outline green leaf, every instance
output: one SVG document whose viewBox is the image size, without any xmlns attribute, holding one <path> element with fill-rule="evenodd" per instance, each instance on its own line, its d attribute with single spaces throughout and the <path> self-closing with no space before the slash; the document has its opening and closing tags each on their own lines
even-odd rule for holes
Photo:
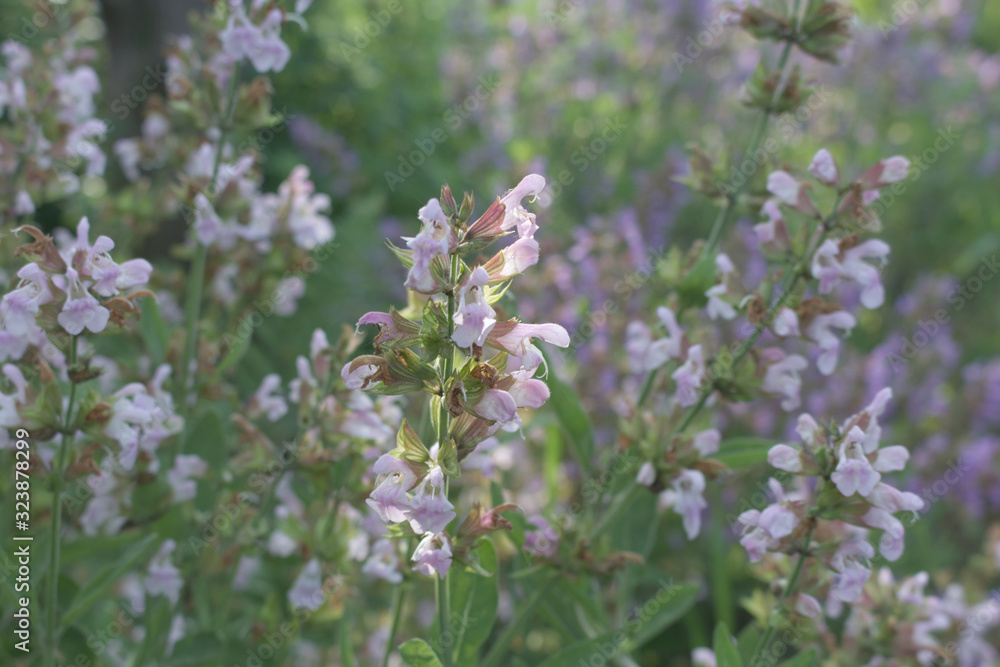
<svg viewBox="0 0 1000 667">
<path fill-rule="evenodd" d="M 809 649 L 809 650 L 801 652 L 792 658 L 782 663 L 781 662 L 781 667 L 812 667 L 819 663 L 815 649 Z"/>
<path fill-rule="evenodd" d="M 753 660 L 754 656 L 754 652 L 760 639 L 760 632 L 755 624 L 751 622 L 740 632 L 737 638 L 737 647 L 744 664 L 750 664 Z"/>
<path fill-rule="evenodd" d="M 659 525 L 657 503 L 658 499 L 656 495 L 651 493 L 642 493 L 635 497 L 623 513 L 620 520 L 609 531 L 611 542 L 617 550 L 633 552 L 645 557 L 649 556 L 655 544 L 656 533 Z"/>
<path fill-rule="evenodd" d="M 169 338 L 168 330 L 156 300 L 151 298 L 145 298 L 140 301 L 141 316 L 139 322 L 140 331 L 145 347 L 149 351 L 152 361 L 152 367 L 157 367 L 165 361 Z"/>
<path fill-rule="evenodd" d="M 70 604 L 62 619 L 63 625 L 70 625 L 83 615 L 93 604 L 105 596 L 110 588 L 128 571 L 132 569 L 137 563 L 153 553 L 159 540 L 159 536 L 154 534 L 146 536 L 127 550 L 118 561 L 104 569 L 93 578 L 79 591 Z"/>
<path fill-rule="evenodd" d="M 163 663 L 164 667 L 213 667 L 219 664 L 222 652 L 222 646 L 215 634 L 208 632 L 202 632 L 189 637 L 185 637 L 178 642 L 169 658 Z"/>
<path fill-rule="evenodd" d="M 62 635 L 59 640 L 60 651 L 66 656 L 71 656 L 75 662 L 65 664 L 85 664 L 92 665 L 97 664 L 97 657 L 92 649 L 88 644 L 88 633 L 83 632 L 79 627 L 73 627 L 67 629 Z"/>
<path fill-rule="evenodd" d="M 719 623 L 716 627 L 714 634 L 713 646 L 716 657 L 717 667 L 743 667 L 743 661 L 734 643 L 728 627 L 723 623 Z"/>
<path fill-rule="evenodd" d="M 441 661 L 424 639 L 414 638 L 400 645 L 399 650 L 404 662 L 411 667 L 441 667 Z"/>
<path fill-rule="evenodd" d="M 548 403 L 554 410 L 558 420 L 563 429 L 569 445 L 582 470 L 586 471 L 590 469 L 594 451 L 593 428 L 589 417 L 572 389 L 557 378 L 550 372 L 546 379 L 550 392 L 550 398 Z"/>
<path fill-rule="evenodd" d="M 136 665 L 147 665 L 156 664 L 155 658 L 164 655 L 172 619 L 173 604 L 163 596 L 146 596 L 147 606 L 143 620 L 146 633 L 134 663 Z"/>
<path fill-rule="evenodd" d="M 485 577 L 475 573 L 453 568 L 448 577 L 452 616 L 452 627 L 448 629 L 454 634 L 453 653 L 456 662 L 463 664 L 467 661 L 475 662 L 479 648 L 488 638 L 496 619 L 498 603 L 498 576 Z M 476 549 L 480 566 L 486 571 L 497 573 L 498 561 L 495 548 L 490 540 L 484 538 Z"/>
<path fill-rule="evenodd" d="M 252 333 L 234 335 L 226 333 L 222 338 L 228 347 L 226 354 L 216 367 L 214 374 L 216 379 L 220 378 L 223 373 L 234 366 L 244 358 L 251 346 L 252 338 Z"/>
<path fill-rule="evenodd" d="M 700 258 L 697 262 L 683 278 L 677 287 L 681 310 L 692 308 L 698 309 L 704 306 L 708 301 L 704 293 L 716 283 L 716 271 L 714 254 Z"/>
<path fill-rule="evenodd" d="M 737 437 L 725 440 L 721 443 L 719 451 L 712 457 L 732 468 L 738 468 L 766 462 L 768 450 L 775 445 L 773 440 L 754 437 Z"/>
<path fill-rule="evenodd" d="M 214 470 L 223 470 L 228 463 L 228 458 L 223 420 L 215 409 L 209 409 L 191 420 L 192 424 L 185 438 L 183 452 L 190 454 L 197 454 Z"/>
<path fill-rule="evenodd" d="M 539 664 L 539 667 L 563 667 L 574 666 L 580 663 L 591 664 L 591 659 L 595 657 L 603 659 L 599 664 L 607 664 L 613 656 L 622 655 L 620 640 L 624 639 L 624 633 L 620 631 L 605 633 L 596 637 L 575 643 Z"/>
<path fill-rule="evenodd" d="M 640 608 L 638 617 L 629 622 L 630 640 L 630 650 L 636 650 L 655 638 L 683 616 L 696 602 L 700 592 L 700 586 L 696 584 L 671 584 L 661 586 L 657 593 Z"/>
</svg>

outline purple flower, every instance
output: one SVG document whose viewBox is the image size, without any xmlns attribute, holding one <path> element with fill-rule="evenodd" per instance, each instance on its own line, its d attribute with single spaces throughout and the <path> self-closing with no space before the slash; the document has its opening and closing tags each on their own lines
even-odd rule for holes
<svg viewBox="0 0 1000 667">
<path fill-rule="evenodd" d="M 769 174 L 766 187 L 768 191 L 776 197 L 779 201 L 805 213 L 815 213 L 815 208 L 806 191 L 806 187 L 785 171 L 779 170 Z"/>
<path fill-rule="evenodd" d="M 397 523 L 407 520 L 406 513 L 411 506 L 407 491 L 417 482 L 417 478 L 406 463 L 386 453 L 380 457 L 373 466 L 372 470 L 377 476 L 377 486 L 366 502 L 385 523 Z"/>
<path fill-rule="evenodd" d="M 31 332 L 35 325 L 35 317 L 41 306 L 53 300 L 53 295 L 50 288 L 47 274 L 36 263 L 29 263 L 20 269 L 17 274 L 21 281 L 18 288 L 4 295 L 0 307 L 0 313 L 3 317 L 4 325 L 7 331 L 18 336 L 24 336 Z"/>
<path fill-rule="evenodd" d="M 817 368 L 824 375 L 831 375 L 835 369 L 840 345 L 840 339 L 831 329 L 838 328 L 844 330 L 849 334 L 856 324 L 855 318 L 845 311 L 838 311 L 833 313 L 816 315 L 807 328 L 807 335 L 816 342 L 820 350 L 820 354 L 817 360 Z"/>
<path fill-rule="evenodd" d="M 432 576 L 436 573 L 440 579 L 444 579 L 452 563 L 452 552 L 447 534 L 428 532 L 421 540 L 415 550 L 411 560 L 416 563 L 412 569 L 427 576 Z"/>
<path fill-rule="evenodd" d="M 565 328 L 557 324 L 528 324 L 512 321 L 499 323 L 493 328 L 487 338 L 487 344 L 492 347 L 506 351 L 513 357 L 524 358 L 538 352 L 531 341 L 535 338 L 560 347 L 568 347 L 570 343 L 570 337 Z M 533 368 L 538 368 L 536 363 Z"/>
<path fill-rule="evenodd" d="M 674 399 L 679 405 L 686 407 L 691 406 L 698 402 L 702 379 L 705 373 L 705 366 L 700 345 L 693 345 L 688 351 L 687 361 L 671 375 L 676 384 Z"/>
<path fill-rule="evenodd" d="M 166 539 L 149 565 L 147 575 L 143 580 L 143 586 L 149 596 L 161 595 L 167 597 L 174 605 L 178 601 L 180 592 L 183 587 L 184 581 L 177 567 L 170 562 L 170 554 L 175 550 L 176 544 L 173 539 Z"/>
<path fill-rule="evenodd" d="M 855 561 L 852 561 L 841 571 L 834 576 L 830 591 L 831 597 L 842 602 L 855 602 L 861 595 L 865 584 L 870 576 L 871 571 Z"/>
<path fill-rule="evenodd" d="M 794 473 L 801 473 L 803 469 L 801 454 L 799 450 L 784 444 L 776 444 L 768 451 L 768 462 L 771 466 L 783 471 Z"/>
<path fill-rule="evenodd" d="M 781 407 L 786 411 L 796 409 L 800 404 L 800 390 L 802 382 L 799 373 L 808 367 L 808 362 L 804 357 L 794 354 L 786 356 L 777 348 L 771 348 L 781 354 L 781 358 L 768 365 L 761 389 L 766 392 L 783 394 L 785 398 L 781 403 Z"/>
<path fill-rule="evenodd" d="M 485 344 L 486 338 L 496 323 L 495 311 L 487 302 L 482 288 L 488 284 L 490 279 L 485 269 L 480 265 L 472 273 L 464 285 L 460 288 L 458 306 L 454 316 L 455 329 L 451 337 L 459 348 L 469 348 L 474 345 L 481 347 Z"/>
<path fill-rule="evenodd" d="M 167 481 L 173 490 L 173 503 L 182 503 L 195 497 L 197 488 L 194 478 L 200 478 L 206 474 L 208 467 L 205 461 L 197 455 L 187 455 L 181 454 L 176 457 L 173 468 L 167 472 Z"/>
<path fill-rule="evenodd" d="M 666 505 L 671 505 L 676 513 L 682 516 L 684 528 L 689 540 L 694 539 L 700 532 L 702 510 L 708 506 L 703 497 L 705 485 L 704 474 L 697 470 L 682 470 L 671 482 L 671 488 L 661 493 L 661 502 Z"/>
<path fill-rule="evenodd" d="M 842 495 L 848 498 L 858 492 L 863 496 L 868 496 L 880 481 L 881 475 L 872 468 L 861 445 L 864 439 L 864 434 L 859 427 L 853 427 L 846 437 L 840 448 L 838 464 L 831 478 Z"/>
<path fill-rule="evenodd" d="M 518 419 L 517 412 L 517 404 L 513 396 L 506 391 L 497 389 L 486 389 L 477 403 L 465 406 L 468 411 L 481 419 L 492 421 L 502 424 L 514 422 Z"/>
<path fill-rule="evenodd" d="M 727 320 L 731 320 L 735 318 L 737 314 L 735 308 L 728 302 L 719 297 L 726 294 L 728 289 L 726 283 L 720 283 L 708 289 L 704 295 L 709 299 L 706 308 L 706 312 L 710 319 L 714 320 L 720 318 Z"/>
<path fill-rule="evenodd" d="M 783 308 L 777 314 L 772 323 L 772 328 L 775 334 L 782 337 L 791 336 L 800 336 L 799 321 L 796 312 L 789 308 Z"/>
<path fill-rule="evenodd" d="M 903 554 L 905 532 L 903 524 L 890 513 L 884 509 L 873 507 L 860 519 L 864 524 L 884 531 L 880 539 L 879 546 L 883 556 L 890 561 L 896 561 Z"/>
<path fill-rule="evenodd" d="M 505 208 L 504 220 L 501 225 L 501 230 L 517 229 L 520 238 L 532 238 L 537 228 L 534 215 L 527 212 L 520 203 L 526 197 L 539 195 L 545 186 L 545 178 L 537 174 L 529 174 L 522 179 L 517 186 L 500 200 Z"/>
<path fill-rule="evenodd" d="M 423 224 L 420 233 L 414 238 L 404 238 L 413 252 L 412 257 L 413 262 L 404 285 L 409 289 L 426 294 L 432 294 L 441 290 L 441 286 L 431 272 L 432 262 L 439 257 L 445 257 L 457 244 L 457 239 L 454 231 L 443 212 L 437 199 L 431 199 L 418 213 Z"/>
<path fill-rule="evenodd" d="M 105 329 L 110 318 L 110 311 L 99 303 L 81 282 L 75 269 L 68 267 L 65 276 L 55 275 L 52 280 L 56 286 L 67 294 L 66 302 L 57 318 L 58 323 L 71 335 L 79 335 L 85 328 L 94 333 L 99 333 Z"/>
<path fill-rule="evenodd" d="M 314 612 L 321 607 L 325 599 L 321 577 L 321 567 L 319 561 L 313 557 L 305 566 L 295 580 L 287 595 L 290 606 L 294 609 L 307 609 Z"/>
<path fill-rule="evenodd" d="M 707 457 L 718 452 L 721 439 L 721 433 L 716 429 L 712 428 L 698 433 L 693 437 L 692 443 L 694 447 L 702 457 Z"/>
<path fill-rule="evenodd" d="M 656 477 L 656 472 L 651 462 L 647 461 L 640 467 L 636 479 L 637 483 L 644 486 L 651 486 Z"/>
<path fill-rule="evenodd" d="M 405 517 L 416 534 L 432 533 L 440 533 L 456 516 L 453 505 L 446 497 L 444 487 L 444 474 L 440 466 L 433 466 L 418 486 L 410 501 L 409 506 L 404 512 Z"/>
<path fill-rule="evenodd" d="M 879 188 L 905 179 L 908 174 L 910 163 L 908 159 L 899 155 L 881 160 L 858 179 L 863 189 Z"/>
<path fill-rule="evenodd" d="M 790 509 L 783 504 L 773 504 L 764 509 L 761 513 L 758 522 L 758 526 L 769 534 L 773 539 L 780 539 L 791 534 L 799 522 L 798 516 Z"/>
<path fill-rule="evenodd" d="M 399 570 L 399 559 L 394 542 L 386 537 L 375 542 L 372 548 L 372 553 L 362 567 L 362 573 L 371 577 L 385 580 L 394 584 L 401 583 L 403 578 Z"/>
<path fill-rule="evenodd" d="M 536 556 L 546 558 L 553 558 L 558 552 L 559 534 L 542 515 L 528 517 L 527 522 L 530 528 L 525 531 L 525 549 L 530 553 Z"/>
<path fill-rule="evenodd" d="M 532 238 L 525 237 L 518 239 L 513 243 L 500 251 L 496 256 L 487 263 L 485 267 L 489 274 L 489 282 L 493 284 L 502 282 L 523 273 L 526 269 L 536 264 L 539 259 L 539 243 Z"/>
<path fill-rule="evenodd" d="M 815 155 L 808 169 L 811 174 L 819 180 L 827 185 L 834 186 L 838 185 L 839 173 L 836 164 L 828 149 L 822 148 Z"/>
<path fill-rule="evenodd" d="M 826 240 L 816 252 L 812 261 L 812 273 L 819 281 L 819 290 L 821 294 L 829 294 L 842 280 L 855 282 L 862 287 L 861 302 L 866 308 L 873 309 L 880 307 L 884 301 L 884 289 L 881 283 L 878 269 L 864 260 L 869 259 L 884 260 L 891 250 L 885 242 L 875 239 L 871 239 L 842 252 L 839 245 L 833 240 Z"/>
<path fill-rule="evenodd" d="M 289 407 L 284 397 L 279 392 L 281 385 L 281 377 L 276 372 L 265 376 L 258 389 L 251 398 L 250 411 L 251 416 L 262 414 L 266 416 L 269 421 L 275 422 L 287 413 Z"/>
<path fill-rule="evenodd" d="M 241 2 L 231 4 L 232 10 L 225 29 L 219 34 L 224 53 L 235 62 L 247 57 L 260 73 L 271 71 L 279 72 L 284 69 L 291 55 L 290 49 L 279 38 L 282 15 L 279 10 L 272 10 L 259 27 L 251 23 Z"/>
</svg>

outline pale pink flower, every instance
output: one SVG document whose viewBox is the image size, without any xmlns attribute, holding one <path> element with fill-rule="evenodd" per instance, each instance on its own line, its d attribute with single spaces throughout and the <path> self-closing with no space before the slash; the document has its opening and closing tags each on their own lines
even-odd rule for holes
<svg viewBox="0 0 1000 667">
<path fill-rule="evenodd" d="M 374 543 L 369 557 L 362 567 L 362 573 L 373 578 L 382 579 L 394 584 L 402 582 L 403 577 L 399 570 L 399 558 L 396 550 L 395 541 L 387 538 L 381 538 Z"/>
<path fill-rule="evenodd" d="M 840 345 L 840 338 L 831 330 L 834 328 L 843 329 L 848 335 L 856 324 L 855 318 L 849 313 L 845 311 L 836 311 L 838 312 L 816 315 L 808 327 L 806 333 L 819 346 L 820 354 L 817 360 L 817 368 L 824 375 L 831 375 L 835 369 Z"/>
<path fill-rule="evenodd" d="M 81 282 L 75 269 L 68 267 L 65 276 L 59 275 L 53 276 L 53 283 L 67 295 L 65 303 L 57 319 L 58 323 L 71 335 L 78 335 L 85 329 L 95 333 L 101 333 L 106 327 L 110 318 L 110 311 L 99 303 Z"/>
<path fill-rule="evenodd" d="M 688 351 L 687 360 L 671 376 L 676 384 L 674 398 L 679 405 L 686 407 L 693 405 L 698 401 L 702 382 L 706 369 L 700 345 L 693 345 Z"/>
<path fill-rule="evenodd" d="M 287 594 L 288 602 L 293 609 L 307 609 L 311 611 L 316 611 L 322 606 L 326 596 L 323 591 L 323 585 L 321 575 L 321 567 L 319 561 L 315 558 L 311 558 L 296 578 Z"/>
<path fill-rule="evenodd" d="M 440 533 L 456 516 L 453 505 L 445 496 L 444 474 L 441 468 L 435 464 L 418 485 L 410 500 L 408 508 L 403 512 L 412 529 L 418 534 L 430 533 Z"/>
<path fill-rule="evenodd" d="M 684 528 L 689 540 L 694 539 L 699 534 L 701 525 L 701 512 L 707 507 L 707 503 L 704 499 L 705 479 L 703 473 L 697 470 L 686 469 L 681 471 L 671 482 L 671 488 L 661 493 L 661 504 L 672 506 L 675 512 L 682 517 Z"/>
<path fill-rule="evenodd" d="M 427 576 L 437 574 L 440 579 L 444 579 L 452 563 L 452 552 L 448 536 L 443 533 L 428 532 L 420 541 L 411 559 L 415 564 L 412 569 Z"/>
<path fill-rule="evenodd" d="M 869 579 L 871 571 L 855 561 L 851 561 L 846 567 L 835 575 L 830 590 L 830 596 L 836 600 L 849 603 L 854 602 L 861 597 L 864 585 Z"/>
<path fill-rule="evenodd" d="M 21 281 L 16 289 L 4 295 L 0 307 L 0 313 L 3 317 L 4 325 L 7 331 L 14 335 L 25 336 L 36 326 L 35 317 L 41 306 L 53 300 L 53 294 L 50 288 L 47 274 L 36 263 L 29 263 L 22 267 L 17 274 Z"/>
<path fill-rule="evenodd" d="M 772 467 L 792 473 L 801 473 L 803 469 L 801 454 L 799 450 L 784 444 L 776 444 L 768 451 L 768 462 Z"/>
<path fill-rule="evenodd" d="M 727 293 L 727 287 L 725 283 L 720 283 L 708 289 L 704 295 L 709 299 L 705 310 L 710 319 L 714 320 L 720 318 L 727 320 L 731 320 L 735 318 L 737 314 L 735 309 L 732 304 L 719 297 Z"/>
<path fill-rule="evenodd" d="M 259 387 L 251 398 L 249 415 L 254 416 L 262 414 L 266 416 L 269 421 L 274 422 L 278 420 L 288 412 L 288 406 L 284 396 L 279 393 L 281 385 L 281 377 L 275 372 L 264 377 Z"/>
<path fill-rule="evenodd" d="M 869 495 L 881 479 L 881 475 L 872 468 L 861 445 L 864 439 L 864 433 L 859 427 L 853 427 L 846 437 L 841 445 L 838 456 L 838 463 L 831 479 L 844 497 L 851 497 L 855 492 L 863 496 Z"/>
<path fill-rule="evenodd" d="M 405 284 L 408 289 L 429 294 L 440 291 L 441 287 L 430 271 L 434 259 L 439 256 L 446 257 L 457 244 L 456 234 L 446 218 L 437 199 L 431 199 L 418 213 L 423 224 L 420 233 L 414 238 L 405 238 L 407 246 L 413 250 L 412 258 L 414 263 L 409 272 Z"/>
<path fill-rule="evenodd" d="M 809 213 L 814 212 L 815 208 L 806 191 L 806 187 L 787 172 L 779 170 L 769 174 L 767 181 L 767 190 L 781 202 L 801 211 Z"/>
<path fill-rule="evenodd" d="M 181 503 L 194 498 L 197 490 L 195 479 L 202 477 L 207 473 L 208 465 L 200 456 L 180 454 L 175 458 L 174 465 L 167 473 L 167 480 L 173 492 L 173 502 Z"/>
<path fill-rule="evenodd" d="M 161 595 L 167 597 L 173 605 L 177 603 L 184 582 L 179 570 L 170 560 L 170 554 L 176 549 L 176 544 L 173 539 L 166 539 L 148 567 L 147 576 L 142 580 L 143 587 L 148 595 L 153 596 Z"/>
<path fill-rule="evenodd" d="M 772 328 L 775 334 L 782 337 L 793 336 L 800 336 L 799 321 L 797 315 L 793 309 L 785 307 L 781 309 L 775 317 L 772 323 Z"/>
<path fill-rule="evenodd" d="M 377 485 L 366 502 L 385 523 L 398 523 L 406 520 L 406 512 L 412 507 L 407 492 L 417 481 L 417 477 L 404 462 L 386 454 L 380 457 L 373 466 L 372 470 L 377 476 Z"/>
<path fill-rule="evenodd" d="M 499 283 L 514 277 L 522 273 L 528 268 L 538 263 L 539 255 L 539 243 L 532 238 L 526 236 L 518 239 L 509 246 L 500 251 L 498 261 L 492 261 L 488 263 L 489 283 Z"/>
<path fill-rule="evenodd" d="M 707 457 L 718 452 L 721 439 L 721 434 L 717 429 L 713 428 L 698 432 L 693 438 L 692 443 L 694 447 L 702 457 Z"/>
<path fill-rule="evenodd" d="M 832 186 L 837 186 L 839 179 L 839 172 L 833 157 L 827 149 L 823 148 L 818 151 L 814 157 L 808 169 L 809 173 L 825 184 Z"/>
<path fill-rule="evenodd" d="M 656 477 L 656 472 L 651 462 L 648 461 L 643 463 L 638 472 L 636 478 L 637 483 L 644 486 L 651 486 Z"/>
<path fill-rule="evenodd" d="M 859 181 L 864 189 L 879 188 L 905 179 L 909 173 L 910 161 L 902 156 L 894 156 L 880 161 L 861 176 Z"/>
<path fill-rule="evenodd" d="M 526 197 L 537 196 L 545 188 L 545 179 L 537 174 L 529 174 L 522 179 L 517 186 L 500 200 L 505 207 L 504 219 L 501 225 L 501 230 L 517 229 L 520 238 L 532 238 L 537 228 L 535 221 L 535 215 L 527 212 L 520 203 Z"/>
<path fill-rule="evenodd" d="M 802 382 L 799 373 L 809 367 L 806 359 L 800 355 L 794 354 L 785 356 L 779 348 L 771 348 L 781 354 L 780 358 L 767 366 L 763 383 L 761 387 L 764 392 L 781 394 L 785 397 L 780 406 L 787 411 L 797 408 L 800 404 L 800 390 Z"/>
<path fill-rule="evenodd" d="M 483 266 L 478 266 L 472 273 L 466 282 L 459 290 L 459 302 L 453 318 L 455 326 L 452 339 L 459 348 L 469 348 L 474 345 L 481 347 L 485 344 L 486 338 L 496 323 L 495 311 L 487 302 L 482 288 L 489 283 L 489 276 Z"/>
</svg>

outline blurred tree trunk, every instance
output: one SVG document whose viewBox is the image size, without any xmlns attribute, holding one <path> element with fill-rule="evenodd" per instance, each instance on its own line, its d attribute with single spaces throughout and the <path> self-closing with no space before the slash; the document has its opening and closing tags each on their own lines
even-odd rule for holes
<svg viewBox="0 0 1000 667">
<path fill-rule="evenodd" d="M 159 92 L 165 96 L 165 81 L 164 50 L 170 43 L 172 37 L 189 32 L 188 17 L 193 10 L 206 10 L 209 0 L 101 0 L 102 17 L 106 25 L 110 62 L 105 91 L 110 104 L 111 117 L 116 126 L 112 140 L 139 134 L 142 116 L 142 102 L 150 93 Z M 186 223 L 179 218 L 163 222 L 153 235 L 145 238 L 142 249 L 142 256 L 152 258 L 165 255 L 170 247 L 183 241 L 186 230 Z"/>
<path fill-rule="evenodd" d="M 143 86 L 144 76 L 149 83 L 147 68 L 162 74 L 163 52 L 169 42 L 170 37 L 188 32 L 188 15 L 193 10 L 204 10 L 208 4 L 207 0 L 101 0 L 102 15 L 107 29 L 107 39 L 111 55 L 109 76 L 107 80 L 107 99 L 116 100 L 127 94 L 137 86 Z M 130 113 L 118 124 L 119 136 L 135 135 L 138 131 L 141 114 Z M 156 82 L 156 90 L 162 90 L 164 83 L 161 76 Z"/>
</svg>

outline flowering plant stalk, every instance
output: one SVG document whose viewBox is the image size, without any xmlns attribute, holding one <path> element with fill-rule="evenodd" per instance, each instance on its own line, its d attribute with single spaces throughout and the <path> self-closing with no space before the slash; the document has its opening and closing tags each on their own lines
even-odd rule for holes
<svg viewBox="0 0 1000 667">
<path fill-rule="evenodd" d="M 719 50 L 705 75 L 743 83 L 743 103 L 755 113 L 744 152 L 728 157 L 719 133 L 701 133 L 677 182 L 673 153 L 648 173 L 627 154 L 627 203 L 605 196 L 626 142 L 649 138 L 642 113 L 596 123 L 562 108 L 623 109 L 668 89 L 670 114 L 690 106 L 701 122 L 718 104 L 701 80 L 687 84 L 655 63 L 693 64 L 662 49 L 687 37 L 688 21 L 661 22 L 662 7 L 561 3 L 543 22 L 457 3 L 446 12 L 447 40 L 425 40 L 442 17 L 394 1 L 362 9 L 300 0 L 227 0 L 193 16 L 189 32 L 169 39 L 161 87 L 139 86 L 107 106 L 139 117 L 133 136 L 102 117 L 103 16 L 94 0 L 40 1 L 0 51 L 0 461 L 12 463 L 0 486 L 17 506 L 0 534 L 39 546 L 27 564 L 0 545 L 2 657 L 18 665 L 505 665 L 686 664 L 715 667 L 830 665 L 986 667 L 998 661 L 1000 526 L 953 540 L 976 551 L 956 573 L 937 552 L 949 493 L 962 497 L 961 518 L 989 518 L 1000 504 L 995 467 L 999 362 L 978 359 L 958 371 L 948 315 L 927 304 L 973 302 L 997 262 L 984 257 L 972 284 L 931 278 L 895 303 L 893 334 L 866 356 L 844 343 L 854 329 L 870 335 L 892 297 L 882 281 L 900 211 L 889 207 L 926 164 L 899 155 L 880 159 L 783 131 L 829 102 L 812 79 L 842 58 L 857 24 L 846 4 L 829 0 L 759 0 L 726 7 L 691 44 Z M 418 87 L 463 99 L 384 176 L 390 188 L 417 188 L 416 168 L 431 161 L 506 184 L 511 163 L 523 179 L 480 205 L 450 189 L 382 225 L 391 242 L 370 256 L 356 242 L 385 194 L 364 191 L 383 166 L 401 96 L 380 61 L 410 29 L 420 37 L 408 73 L 438 58 Z M 681 184 L 719 205 L 699 240 L 684 242 Z M 332 70 L 316 121 L 302 118 L 294 91 L 313 69 Z M 739 37 L 711 45 L 729 26 L 774 45 L 747 71 Z M 982 91 L 997 86 L 997 58 L 976 51 L 970 59 Z M 499 76 L 474 73 L 464 50 L 485 46 Z M 367 312 L 373 292 L 397 277 L 394 306 Z M 525 151 L 587 136 L 560 172 L 557 150 Z M 283 72 L 291 109 L 276 109 L 270 75 Z M 359 133 L 351 123 L 388 98 L 394 103 Z M 677 235 L 654 252 L 655 219 Z M 327 56 L 343 56 L 319 69 L 292 49 Z M 594 23 L 610 32 L 599 44 L 577 28 Z M 330 103 L 352 81 L 366 95 Z M 322 125 L 331 118 L 346 119 L 343 138 Z M 893 109 L 890 141 L 907 134 Z M 310 165 L 285 162 L 293 145 Z M 576 180 L 578 201 L 557 197 Z M 836 114 L 851 110 L 850 98 L 836 98 Z M 390 252 L 403 269 L 382 270 Z M 488 138 L 465 155 L 470 136 Z M 443 157 L 460 143 L 462 161 Z"/>
</svg>

